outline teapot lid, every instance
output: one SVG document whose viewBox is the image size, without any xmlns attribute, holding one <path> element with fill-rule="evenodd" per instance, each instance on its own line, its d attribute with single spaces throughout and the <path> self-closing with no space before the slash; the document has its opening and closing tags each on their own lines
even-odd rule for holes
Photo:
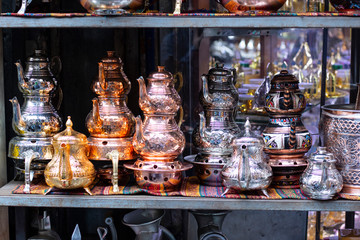
<svg viewBox="0 0 360 240">
<path fill-rule="evenodd" d="M 281 70 L 279 74 L 274 75 L 271 81 L 271 84 L 282 83 L 280 82 L 295 83 L 299 83 L 299 80 L 292 74 L 291 74 L 286 70 Z"/>
<path fill-rule="evenodd" d="M 70 116 L 68 116 L 68 118 L 66 122 L 66 129 L 63 131 L 53 136 L 53 143 L 57 142 L 73 144 L 86 144 L 88 143 L 87 138 L 85 135 L 74 130 L 73 131 L 72 125 L 73 127 L 73 123 Z"/>
<path fill-rule="evenodd" d="M 264 146 L 264 141 L 262 137 L 255 134 L 251 131 L 251 126 L 248 116 L 247 119 L 245 123 L 245 132 L 242 137 L 234 139 L 232 145 L 236 145 L 235 146 L 244 144 L 251 145 L 259 145 L 259 147 Z"/>
<path fill-rule="evenodd" d="M 27 58 L 27 62 L 49 62 L 49 60 L 44 50 L 40 50 L 38 49 L 34 51 L 34 54 Z"/>
<path fill-rule="evenodd" d="M 173 75 L 170 72 L 166 71 L 164 66 L 159 66 L 156 68 L 158 68 L 156 72 L 152 72 L 149 76 L 148 79 L 159 80 L 169 79 L 173 79 Z"/>
<path fill-rule="evenodd" d="M 115 51 L 107 51 L 107 56 L 101 59 L 101 62 L 106 63 L 119 63 L 121 65 L 123 64 L 120 58 L 116 57 L 115 55 Z"/>
<path fill-rule="evenodd" d="M 220 63 L 216 62 L 215 65 L 215 67 L 210 69 L 208 75 L 225 76 L 232 75 L 233 73 L 232 71 L 226 68 L 225 68 L 223 63 Z"/>
<path fill-rule="evenodd" d="M 326 150 L 326 147 L 322 147 L 320 145 L 317 149 L 317 151 L 311 154 L 310 159 L 310 161 L 322 163 L 321 162 L 335 163 L 336 162 L 336 158 L 335 160 L 334 155 Z"/>
</svg>

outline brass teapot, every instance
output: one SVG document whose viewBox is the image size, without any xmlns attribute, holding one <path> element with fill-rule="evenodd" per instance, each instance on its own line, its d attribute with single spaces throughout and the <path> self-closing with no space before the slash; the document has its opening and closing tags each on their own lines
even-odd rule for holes
<svg viewBox="0 0 360 240">
<path fill-rule="evenodd" d="M 86 118 L 86 125 L 91 136 L 98 138 L 121 138 L 132 137 L 135 131 L 135 119 L 133 115 L 126 105 L 126 98 L 131 88 L 131 83 L 128 79 L 123 70 L 123 64 L 120 58 L 114 57 L 114 51 L 107 51 L 107 57 L 103 58 L 99 63 L 99 77 L 92 83 L 92 90 L 99 96 L 93 100 L 93 108 Z"/>
<path fill-rule="evenodd" d="M 69 189 L 84 188 L 86 192 L 92 195 L 89 187 L 95 178 L 95 170 L 93 164 L 87 159 L 87 139 L 85 135 L 75 131 L 72 128 L 73 124 L 69 116 L 68 118 L 65 130 L 57 134 L 53 138 L 52 143 L 55 151 L 52 159 L 47 166 L 44 173 L 46 182 L 51 188 L 56 187 L 62 189 Z M 50 189 L 47 193 L 51 191 Z"/>
<path fill-rule="evenodd" d="M 139 84 L 139 105 L 142 110 L 145 114 L 174 114 L 178 111 L 181 106 L 181 99 L 179 95 L 174 86 L 174 80 L 173 75 L 169 72 L 167 72 L 163 66 L 158 66 L 158 71 L 151 73 L 147 79 L 148 81 L 147 87 L 144 80 L 141 76 L 138 80 Z"/>
<path fill-rule="evenodd" d="M 13 107 L 13 116 L 12 125 L 14 130 L 19 136 L 34 137 L 50 137 L 59 132 L 62 126 L 62 121 L 51 102 L 51 96 L 57 86 L 57 80 L 52 72 L 51 65 L 55 65 L 54 61 L 50 62 L 49 60 L 42 50 L 35 50 L 35 54 L 27 59 L 25 71 L 19 62 L 15 63 L 17 67 L 19 86 L 19 90 L 24 94 L 24 102 L 22 108 L 20 105 L 16 97 L 10 100 Z M 59 72 L 61 67 L 54 71 Z M 59 63 L 58 66 L 62 66 Z"/>
</svg>

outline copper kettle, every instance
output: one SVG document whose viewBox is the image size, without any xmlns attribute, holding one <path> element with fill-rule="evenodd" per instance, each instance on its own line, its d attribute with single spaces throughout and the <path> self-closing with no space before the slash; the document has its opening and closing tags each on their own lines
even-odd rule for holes
<svg viewBox="0 0 360 240">
<path fill-rule="evenodd" d="M 66 129 L 53 137 L 52 143 L 55 151 L 54 156 L 47 166 L 44 173 L 46 182 L 51 188 L 56 187 L 62 189 L 69 189 L 84 188 L 91 196 L 92 194 L 90 191 L 89 186 L 95 178 L 95 170 L 93 164 L 88 160 L 87 155 L 88 142 L 86 136 L 72 129 L 73 124 L 69 116 L 66 125 Z"/>
</svg>

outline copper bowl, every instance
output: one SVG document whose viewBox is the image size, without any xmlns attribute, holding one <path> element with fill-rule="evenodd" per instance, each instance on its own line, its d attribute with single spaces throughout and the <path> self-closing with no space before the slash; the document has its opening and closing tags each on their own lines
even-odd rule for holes
<svg viewBox="0 0 360 240">
<path fill-rule="evenodd" d="M 238 0 L 234 1 L 222 0 L 215 0 L 224 6 L 229 12 L 234 13 L 246 11 L 262 11 L 275 12 L 283 6 L 286 1 L 287 0 Z M 230 4 L 232 3 L 236 2 L 235 3 L 237 2 L 237 4 Z"/>
<path fill-rule="evenodd" d="M 124 164 L 125 167 L 134 171 L 134 175 L 137 183 L 140 188 L 152 191 L 153 192 L 169 192 L 177 190 L 180 186 L 183 178 L 183 172 L 192 168 L 192 165 L 188 163 L 182 163 L 178 161 L 163 162 L 161 161 L 146 161 L 138 160 L 133 164 Z"/>
<path fill-rule="evenodd" d="M 334 8 L 338 11 L 342 13 L 350 13 L 359 12 L 360 10 L 360 0 L 330 0 L 330 2 Z"/>
</svg>

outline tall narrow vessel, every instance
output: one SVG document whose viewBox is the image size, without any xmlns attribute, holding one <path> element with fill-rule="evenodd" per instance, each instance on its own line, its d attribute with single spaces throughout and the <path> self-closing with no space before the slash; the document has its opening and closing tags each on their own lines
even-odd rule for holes
<svg viewBox="0 0 360 240">
<path fill-rule="evenodd" d="M 92 89 L 98 96 L 93 100 L 93 108 L 86 118 L 86 125 L 90 134 L 89 140 L 89 159 L 99 161 L 112 161 L 112 169 L 106 169 L 106 162 L 100 163 L 101 167 L 97 170 L 102 173 L 106 172 L 111 174 L 111 179 L 113 186 L 113 191 L 118 193 L 119 169 L 119 161 L 130 160 L 135 159 L 137 155 L 134 151 L 132 143 L 132 139 L 135 132 L 135 119 L 132 113 L 128 108 L 126 104 L 126 99 L 131 87 L 131 83 L 128 79 L 123 70 L 123 64 L 121 59 L 115 56 L 115 51 L 108 51 L 106 57 L 102 58 L 98 65 L 99 69 L 99 73 L 92 85 Z M 104 178 L 109 178 L 108 174 L 101 174 Z"/>
<path fill-rule="evenodd" d="M 139 116 L 136 120 L 136 133 L 133 139 L 134 150 L 139 154 L 141 159 L 137 160 L 134 164 L 125 164 L 126 168 L 134 170 L 135 177 L 137 182 L 140 187 L 156 191 L 163 191 L 167 192 L 172 191 L 179 187 L 183 176 L 183 171 L 190 169 L 193 165 L 176 160 L 185 148 L 185 137 L 178 124 L 175 120 L 175 116 L 177 112 L 181 107 L 181 99 L 174 87 L 174 79 L 171 73 L 166 71 L 163 66 L 159 66 L 158 71 L 149 75 L 147 87 L 142 77 L 138 78 L 140 95 L 139 104 L 144 113 L 145 117 L 143 122 Z"/>
<path fill-rule="evenodd" d="M 14 159 L 17 171 L 16 180 L 22 179 L 22 173 L 25 173 L 25 185 L 24 192 L 30 193 L 30 188 L 31 176 L 42 176 L 46 165 L 53 155 L 53 148 L 51 144 L 51 137 L 62 129 L 62 121 L 52 104 L 51 99 L 58 85 L 53 72 L 59 73 L 61 66 L 59 58 L 55 57 L 51 62 L 42 50 L 35 50 L 35 53 L 27 59 L 25 70 L 19 62 L 15 63 L 17 68 L 19 89 L 23 94 L 24 102 L 21 107 L 16 97 L 10 100 L 13 108 L 13 113 L 12 126 L 15 132 L 18 136 L 10 140 L 8 156 Z M 56 105 L 60 106 L 60 102 Z"/>
<path fill-rule="evenodd" d="M 310 148 L 312 144 L 312 139 L 309 132 L 302 123 L 301 118 L 301 114 L 304 110 L 306 106 L 306 101 L 304 96 L 298 87 L 299 82 L 294 75 L 290 74 L 286 70 L 282 70 L 279 74 L 275 75 L 271 81 L 271 88 L 269 92 L 266 96 L 266 103 L 265 108 L 269 115 L 269 123 L 263 132 L 263 136 L 265 143 L 264 152 L 269 156 L 269 163 L 273 171 L 273 185 L 279 188 L 290 188 L 299 187 L 299 180 L 302 173 L 305 169 L 307 165 L 307 161 L 304 155 Z"/>
<path fill-rule="evenodd" d="M 238 102 L 238 94 L 233 83 L 236 75 L 235 69 L 226 69 L 223 64 L 216 64 L 215 68 L 210 69 L 208 74 L 202 76 L 203 87 L 200 96 L 200 102 L 203 108 L 204 112 L 200 114 L 200 123 L 193 133 L 193 143 L 199 152 L 196 157 L 192 162 L 195 164 L 196 172 L 202 184 L 213 186 L 221 186 L 222 182 L 220 173 L 224 165 L 230 160 L 232 152 L 231 142 L 241 133 L 235 121 L 236 110 Z"/>
</svg>

